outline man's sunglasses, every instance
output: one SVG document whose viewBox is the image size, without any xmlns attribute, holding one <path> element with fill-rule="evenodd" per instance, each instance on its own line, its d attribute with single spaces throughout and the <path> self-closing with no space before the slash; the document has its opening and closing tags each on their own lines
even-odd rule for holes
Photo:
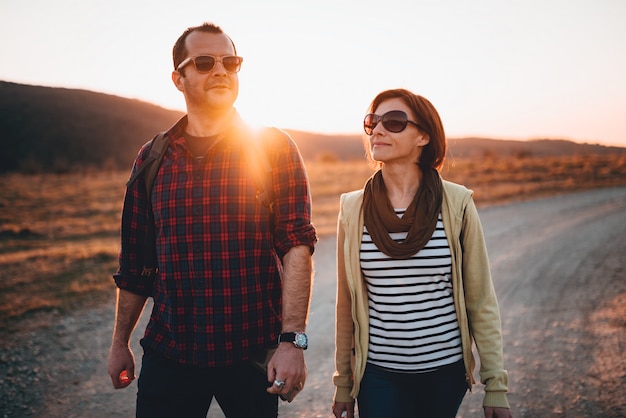
<svg viewBox="0 0 626 418">
<path fill-rule="evenodd" d="M 413 121 L 409 120 L 407 115 L 404 111 L 396 110 L 392 110 L 382 115 L 382 116 L 372 113 L 366 115 L 363 122 L 364 130 L 367 135 L 372 135 L 373 131 L 378 124 L 382 122 L 383 127 L 388 131 L 394 133 L 402 132 L 406 127 L 408 123 L 410 123 L 421 129 L 423 129 L 420 125 Z"/>
<path fill-rule="evenodd" d="M 184 60 L 177 66 L 176 71 L 180 71 L 184 67 L 192 61 L 197 71 L 201 73 L 207 73 L 213 70 L 217 62 L 221 62 L 225 70 L 230 73 L 237 73 L 240 69 L 244 58 L 237 56 L 228 56 L 218 57 L 210 55 L 202 55 L 194 57 L 189 57 Z"/>
</svg>

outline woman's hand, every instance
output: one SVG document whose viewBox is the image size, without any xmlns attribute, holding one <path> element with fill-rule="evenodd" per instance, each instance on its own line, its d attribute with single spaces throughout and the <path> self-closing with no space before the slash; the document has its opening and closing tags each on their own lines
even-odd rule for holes
<svg viewBox="0 0 626 418">
<path fill-rule="evenodd" d="M 512 418 L 512 415 L 509 408 L 484 407 L 484 412 L 485 418 Z"/>
<path fill-rule="evenodd" d="M 333 413 L 336 418 L 354 418 L 354 412 L 355 402 L 333 402 L 332 409 Z"/>
</svg>

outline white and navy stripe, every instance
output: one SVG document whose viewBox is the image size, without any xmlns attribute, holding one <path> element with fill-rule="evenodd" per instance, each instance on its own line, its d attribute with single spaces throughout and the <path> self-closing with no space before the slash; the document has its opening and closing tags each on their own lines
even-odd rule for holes
<svg viewBox="0 0 626 418">
<path fill-rule="evenodd" d="M 368 289 L 370 326 L 368 361 L 381 367 L 406 372 L 428 371 L 460 360 L 462 356 L 460 333 L 454 305 L 451 276 L 451 254 L 440 214 L 435 231 L 425 247 L 409 259 L 403 260 L 393 259 L 380 251 L 372 241 L 365 227 L 360 252 L 360 264 Z M 390 234 L 391 238 L 399 242 L 406 238 L 407 232 Z M 405 210 L 396 210 L 397 216 L 402 216 Z"/>
</svg>

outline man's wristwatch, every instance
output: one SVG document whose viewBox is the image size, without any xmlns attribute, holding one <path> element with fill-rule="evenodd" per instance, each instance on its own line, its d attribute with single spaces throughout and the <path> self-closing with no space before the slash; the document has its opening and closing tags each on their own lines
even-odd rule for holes
<svg viewBox="0 0 626 418">
<path fill-rule="evenodd" d="M 306 350 L 308 346 L 308 339 L 307 335 L 303 332 L 286 332 L 288 333 L 283 333 L 279 335 L 278 339 L 278 343 L 285 342 L 291 342 L 295 347 L 300 348 Z"/>
</svg>

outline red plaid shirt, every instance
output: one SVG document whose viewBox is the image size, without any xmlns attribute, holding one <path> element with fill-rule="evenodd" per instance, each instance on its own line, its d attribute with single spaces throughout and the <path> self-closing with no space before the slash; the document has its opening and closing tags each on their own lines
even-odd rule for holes
<svg viewBox="0 0 626 418">
<path fill-rule="evenodd" d="M 154 305 L 142 344 L 179 363 L 201 366 L 223 366 L 247 359 L 252 352 L 275 342 L 281 329 L 281 261 L 283 256 L 294 246 L 306 245 L 313 249 L 317 236 L 311 222 L 311 203 L 307 177 L 299 151 L 289 136 L 278 130 L 258 148 L 266 151 L 273 168 L 271 181 L 274 197 L 273 214 L 256 199 L 257 184 L 247 162 L 240 131 L 234 127 L 211 147 L 205 158 L 195 159 L 188 149 L 183 135 L 186 122 L 185 117 L 168 132 L 170 145 L 155 180 L 151 198 L 156 230 L 158 273 L 149 278 L 141 276 L 146 226 L 147 195 L 142 175 L 126 191 L 122 220 L 122 236 L 119 271 L 113 276 L 118 287 L 135 293 L 153 297 Z M 133 167 L 134 172 L 148 154 L 145 145 L 140 151 Z"/>
</svg>

